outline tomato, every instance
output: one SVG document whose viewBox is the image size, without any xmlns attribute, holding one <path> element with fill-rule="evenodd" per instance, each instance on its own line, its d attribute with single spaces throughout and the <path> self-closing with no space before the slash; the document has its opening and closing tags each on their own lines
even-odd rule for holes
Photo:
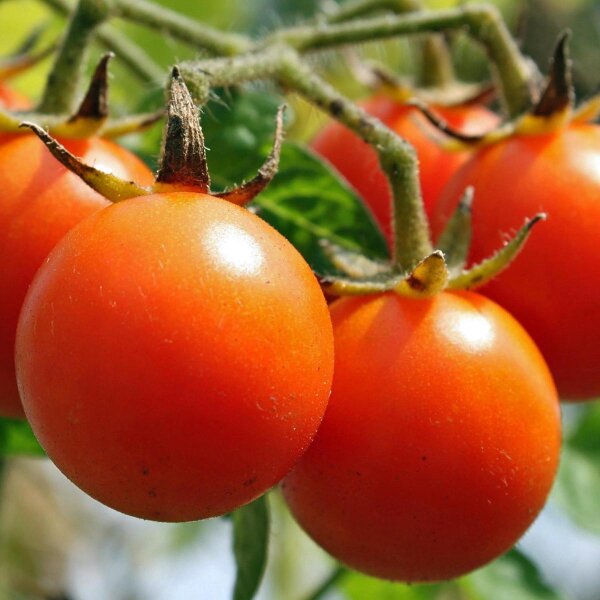
<svg viewBox="0 0 600 600">
<path fill-rule="evenodd" d="M 0 82 L 0 108 L 17 110 L 22 109 L 27 109 L 31 107 L 31 102 L 26 97 L 15 90 Z"/>
<path fill-rule="evenodd" d="M 433 229 L 439 233 L 466 185 L 475 186 L 473 210 L 473 238 L 470 260 L 477 262 L 497 248 L 505 236 L 520 227 L 526 218 L 541 211 L 547 212 L 549 220 L 536 230 L 513 265 L 480 290 L 512 313 L 530 333 L 547 360 L 563 399 L 582 399 L 600 396 L 600 303 L 598 299 L 598 282 L 600 278 L 600 127 L 593 125 L 573 125 L 561 131 L 544 135 L 519 136 L 507 139 L 479 151 L 452 180 L 438 204 L 439 219 Z"/>
<path fill-rule="evenodd" d="M 391 195 L 386 177 L 380 167 L 376 152 L 355 134 L 335 121 L 319 133 L 312 143 L 312 148 L 320 155 L 329 161 L 354 188 L 370 208 L 391 245 Z M 420 178 L 426 214 L 431 218 L 434 205 L 443 187 L 468 157 L 468 153 L 451 153 L 440 147 L 433 138 L 435 130 L 416 109 L 383 96 L 377 96 L 361 104 L 363 108 L 411 143 L 415 147 L 420 163 Z M 497 116 L 482 106 L 475 104 L 451 107 L 435 106 L 431 107 L 453 127 L 465 133 L 474 134 L 486 132 L 498 124 Z"/>
<path fill-rule="evenodd" d="M 32 284 L 20 318 L 16 347 L 17 374 L 25 411 L 36 436 L 52 460 L 76 484 L 99 501 L 130 515 L 164 521 L 186 521 L 224 514 L 259 496 L 283 477 L 309 445 L 321 421 L 329 397 L 333 365 L 333 343 L 330 318 L 320 287 L 305 260 L 282 236 L 254 214 L 228 202 L 202 194 L 175 192 L 131 199 L 101 211 L 70 232 L 54 250 Z"/>
<path fill-rule="evenodd" d="M 560 444 L 560 417 L 555 387 L 543 358 L 526 332 L 509 314 L 487 298 L 470 292 L 443 293 L 430 300 L 407 299 L 391 293 L 342 299 L 330 306 L 335 338 L 335 375 L 328 411 L 314 443 L 283 482 L 283 493 L 296 519 L 315 541 L 343 563 L 371 575 L 408 582 L 445 580 L 477 568 L 510 548 L 528 527 L 544 504 L 556 471 Z"/>
<path fill-rule="evenodd" d="M 28 287 L 35 273 L 51 250 L 67 231 L 83 219 L 108 204 L 105 199 L 60 165 L 34 135 L 3 136 L 0 146 L 0 279 L 3 283 L 0 287 L 0 415 L 18 417 L 24 416 L 17 390 L 14 368 L 14 341 L 18 315 Z M 69 150 L 99 168 L 145 184 L 153 183 L 152 175 L 148 168 L 130 152 L 109 141 L 93 138 L 88 140 L 67 140 L 63 142 Z"/>
</svg>

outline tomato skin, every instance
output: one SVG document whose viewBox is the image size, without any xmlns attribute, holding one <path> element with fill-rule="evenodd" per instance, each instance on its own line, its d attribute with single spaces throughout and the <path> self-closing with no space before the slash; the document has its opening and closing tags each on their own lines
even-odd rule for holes
<svg viewBox="0 0 600 600">
<path fill-rule="evenodd" d="M 520 255 L 509 268 L 480 290 L 501 305 L 518 319 L 534 339 L 547 360 L 562 398 L 570 401 L 600 396 L 600 303 L 598 299 L 598 282 L 600 278 L 600 246 L 599 242 L 600 204 L 600 128 L 595 125 L 578 125 L 553 134 L 510 138 L 478 152 L 450 183 L 438 205 L 439 217 L 433 228 L 436 235 L 442 231 L 443 223 L 450 215 L 462 190 L 469 184 L 475 187 L 473 210 L 473 237 L 470 260 L 476 263 L 497 249 L 506 236 L 522 226 L 525 219 L 541 211 L 548 213 L 548 220 L 535 230 Z"/>
<path fill-rule="evenodd" d="M 247 210 L 203 194 L 175 193 L 153 195 L 116 204 L 86 220 L 63 239 L 36 277 L 24 305 L 17 334 L 16 355 L 18 379 L 28 420 L 48 455 L 71 480 L 93 497 L 127 514 L 162 521 L 194 520 L 226 513 L 254 499 L 281 479 L 310 444 L 322 419 L 329 397 L 333 365 L 333 341 L 329 314 L 318 283 L 304 259 L 279 233 Z"/>
<path fill-rule="evenodd" d="M 335 375 L 328 411 L 313 445 L 284 480 L 282 489 L 293 515 L 315 541 L 343 563 L 373 576 L 409 582 L 446 580 L 473 570 L 509 549 L 531 523 L 546 499 L 557 468 L 560 440 L 560 418 L 555 386 L 539 351 L 521 326 L 505 311 L 483 296 L 468 292 L 444 293 L 430 300 L 412 300 L 392 294 L 342 299 L 330 306 L 335 338 Z"/>
<path fill-rule="evenodd" d="M 330 163 L 350 184 L 366 202 L 391 244 L 391 195 L 386 177 L 380 167 L 376 152 L 349 129 L 337 122 L 332 122 L 323 129 L 312 142 L 311 147 Z M 420 178 L 426 215 L 431 218 L 434 205 L 448 180 L 468 158 L 468 152 L 449 152 L 440 147 L 434 140 L 435 131 L 416 108 L 404 105 L 384 96 L 376 96 L 361 104 L 363 108 L 412 144 L 415 148 L 420 164 Z M 499 121 L 496 115 L 482 106 L 476 104 L 451 107 L 436 106 L 432 108 L 453 127 L 466 133 L 483 133 L 495 127 Z"/>
<path fill-rule="evenodd" d="M 28 287 L 36 272 L 54 246 L 69 230 L 86 217 L 109 204 L 109 202 L 60 165 L 34 135 L 3 136 L 0 146 L 0 255 L 0 279 L 3 283 L 0 287 L 0 416 L 24 417 L 17 389 L 14 368 L 14 341 L 18 315 Z M 145 185 L 152 182 L 152 173 L 136 156 L 110 141 L 94 138 L 87 140 L 62 140 L 63 144 L 72 152 L 90 164 Z"/>
</svg>

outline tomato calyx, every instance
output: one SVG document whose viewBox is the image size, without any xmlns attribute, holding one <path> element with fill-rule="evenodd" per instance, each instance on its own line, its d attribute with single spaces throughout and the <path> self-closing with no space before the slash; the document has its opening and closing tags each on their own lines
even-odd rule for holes
<svg viewBox="0 0 600 600">
<path fill-rule="evenodd" d="M 163 151 L 155 183 L 149 186 L 143 186 L 97 169 L 82 162 L 39 125 L 25 120 L 19 125 L 33 131 L 57 160 L 69 170 L 78 176 L 93 189 L 113 203 L 136 197 L 171 191 L 188 191 L 208 194 L 242 206 L 254 199 L 268 184 L 277 172 L 283 137 L 283 114 L 285 106 L 280 107 L 277 114 L 273 148 L 255 177 L 231 189 L 220 192 L 212 192 L 210 188 L 210 177 L 207 164 L 204 138 L 199 121 L 199 113 L 178 68 L 174 66 L 169 86 L 169 101 L 167 109 L 167 120 L 163 135 Z M 107 58 L 104 62 L 104 69 L 99 68 L 99 78 L 95 85 L 90 86 L 99 93 L 105 89 Z M 106 104 L 98 99 L 83 102 L 89 110 L 102 107 Z"/>
<path fill-rule="evenodd" d="M 14 114 L 6 110 L 0 110 L 0 132 L 5 133 L 9 132 L 13 133 L 22 132 L 21 125 L 24 121 L 37 123 L 49 131 L 55 136 L 73 139 L 88 138 L 96 135 L 106 138 L 112 138 L 140 131 L 154 124 L 163 117 L 164 110 L 149 113 L 145 113 L 113 119 L 109 118 L 108 101 L 108 64 L 114 53 L 106 53 L 101 58 L 92 76 L 82 100 L 72 115 L 43 114 L 36 112 L 18 112 Z"/>
<path fill-rule="evenodd" d="M 392 291 L 404 296 L 414 298 L 429 298 L 445 290 L 461 290 L 472 289 L 482 286 L 509 266 L 523 248 L 534 226 L 547 217 L 542 212 L 527 220 L 514 236 L 490 256 L 481 262 L 466 268 L 468 254 L 471 238 L 471 207 L 473 199 L 473 188 L 468 187 L 438 242 L 438 249 L 422 259 L 412 270 L 401 272 L 392 263 L 370 259 L 355 251 L 342 248 L 330 242 L 323 242 L 322 246 L 331 262 L 341 275 L 321 277 L 321 284 L 327 294 L 333 296 L 367 295 Z"/>
<path fill-rule="evenodd" d="M 494 130 L 481 135 L 467 135 L 453 128 L 433 110 L 429 104 L 421 99 L 412 99 L 411 104 L 420 110 L 423 115 L 445 138 L 441 143 L 444 148 L 451 151 L 461 151 L 491 145 L 513 136 L 523 136 L 548 134 L 562 129 L 574 123 L 587 123 L 595 120 L 600 113 L 600 95 L 593 96 L 578 107 L 575 106 L 575 96 L 572 78 L 572 62 L 569 55 L 568 44 L 571 32 L 565 31 L 558 38 L 550 65 L 549 73 L 544 86 L 538 93 L 538 99 L 530 111 L 513 120 L 502 124 Z"/>
</svg>

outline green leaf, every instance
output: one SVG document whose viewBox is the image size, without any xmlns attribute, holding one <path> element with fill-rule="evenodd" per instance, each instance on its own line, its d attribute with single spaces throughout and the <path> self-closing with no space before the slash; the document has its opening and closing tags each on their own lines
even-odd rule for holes
<svg viewBox="0 0 600 600">
<path fill-rule="evenodd" d="M 560 596 L 549 588 L 542 580 L 534 564 L 517 550 L 512 550 L 506 554 L 485 567 L 458 581 L 470 600 L 559 600 Z"/>
<path fill-rule="evenodd" d="M 600 496 L 600 406 L 597 402 L 586 407 L 577 421 L 566 437 L 561 456 L 561 461 L 557 478 L 552 493 L 552 500 L 558 504 L 577 525 L 593 533 L 600 534 L 600 512 L 598 508 L 598 500 Z"/>
<path fill-rule="evenodd" d="M 220 100 L 210 102 L 202 111 L 201 122 L 208 150 L 207 157 L 214 190 L 219 191 L 254 176 L 271 149 L 275 127 L 277 109 L 282 103 L 281 97 L 265 90 L 256 91 L 250 90 L 241 91 L 234 89 L 220 93 Z"/>
<path fill-rule="evenodd" d="M 267 560 L 269 528 L 269 513 L 266 494 L 251 503 L 234 512 L 232 516 L 233 524 L 233 550 L 237 567 L 237 573 L 233 596 L 233 600 L 252 600 L 259 586 L 265 570 Z"/>
<path fill-rule="evenodd" d="M 355 572 L 350 572 L 342 581 L 339 587 L 344 593 L 345 597 L 349 600 L 362 600 L 369 598 L 380 600 L 440 600 L 444 598 L 448 600 L 457 600 L 462 597 L 455 595 L 455 584 L 451 582 L 442 584 L 410 585 L 395 583 L 371 577 Z"/>
<path fill-rule="evenodd" d="M 282 152 L 279 171 L 272 182 L 254 201 L 253 206 L 258 209 L 258 214 L 284 235 L 302 254 L 314 270 L 321 274 L 334 274 L 338 273 L 319 240 L 327 240 L 343 248 L 358 250 L 375 259 L 383 259 L 388 257 L 386 242 L 365 206 L 352 190 L 340 181 L 327 166 L 309 150 L 294 144 L 285 144 Z"/>
<path fill-rule="evenodd" d="M 23 420 L 0 418 L 0 454 L 4 456 L 21 455 L 44 456 L 45 454 L 35 437 L 28 423 Z"/>
</svg>

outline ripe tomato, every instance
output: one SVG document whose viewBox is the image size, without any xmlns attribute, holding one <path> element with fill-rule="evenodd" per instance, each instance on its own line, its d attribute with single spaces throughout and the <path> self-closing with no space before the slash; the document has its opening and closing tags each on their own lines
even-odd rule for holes
<svg viewBox="0 0 600 600">
<path fill-rule="evenodd" d="M 0 108 L 17 110 L 30 108 L 31 104 L 29 99 L 15 90 L 0 82 Z"/>
<path fill-rule="evenodd" d="M 546 364 L 529 336 L 508 313 L 483 296 L 467 292 L 443 293 L 430 300 L 410 300 L 393 294 L 341 299 L 330 306 L 335 338 L 335 376 L 328 411 L 313 445 L 284 480 L 283 491 L 294 516 L 316 542 L 345 564 L 375 576 L 408 582 L 446 580 L 477 568 L 510 548 L 532 522 L 545 501 L 557 468 L 560 440 L 560 424 L 557 394 Z"/>
<path fill-rule="evenodd" d="M 67 172 L 50 154 L 44 146 L 33 134 L 13 136 L 3 136 L 0 142 L 0 177 L 2 184 L 0 191 L 0 314 L 0 415 L 18 417 L 24 415 L 18 395 L 14 369 L 14 341 L 18 315 L 28 287 L 35 273 L 51 250 L 67 231 L 87 216 L 110 203 L 89 188 L 76 176 Z M 99 168 L 148 185 L 154 180 L 148 168 L 130 152 L 109 141 L 93 138 L 88 140 L 67 140 L 63 142 L 69 150 Z"/>
<path fill-rule="evenodd" d="M 543 135 L 513 137 L 481 150 L 455 175 L 438 204 L 439 219 L 434 226 L 434 232 L 439 233 L 465 187 L 472 184 L 475 188 L 473 211 L 473 238 L 470 260 L 477 262 L 492 252 L 502 240 L 502 236 L 509 234 L 522 225 L 525 218 L 541 211 L 548 212 L 548 221 L 535 232 L 514 264 L 480 290 L 512 313 L 530 333 L 547 360 L 562 399 L 582 399 L 600 396 L 600 306 L 598 284 L 600 276 L 600 128 L 595 125 L 573 125 L 559 132 Z"/>
<path fill-rule="evenodd" d="M 334 166 L 366 202 L 391 244 L 391 195 L 386 177 L 380 167 L 376 152 L 355 134 L 335 121 L 319 133 L 312 143 L 312 148 Z M 392 99 L 381 96 L 377 96 L 363 103 L 363 108 L 412 144 L 415 148 L 420 164 L 420 178 L 426 214 L 431 218 L 433 207 L 443 187 L 468 157 L 468 152 L 452 153 L 444 150 L 433 139 L 434 129 L 419 112 L 416 108 L 403 105 Z M 469 134 L 485 133 L 499 123 L 497 116 L 482 106 L 475 104 L 451 107 L 433 106 L 434 110 L 454 128 Z"/>
<path fill-rule="evenodd" d="M 19 321 L 16 348 L 17 374 L 25 410 L 34 432 L 52 460 L 74 483 L 103 503 L 134 516 L 165 521 L 186 521 L 224 514 L 259 496 L 283 477 L 309 445 L 321 421 L 329 397 L 333 365 L 333 343 L 330 318 L 321 290 L 308 265 L 290 243 L 256 215 L 223 200 L 197 193 L 175 192 L 132 199 L 102 210 L 71 231 L 54 250 L 32 284 Z"/>
</svg>

